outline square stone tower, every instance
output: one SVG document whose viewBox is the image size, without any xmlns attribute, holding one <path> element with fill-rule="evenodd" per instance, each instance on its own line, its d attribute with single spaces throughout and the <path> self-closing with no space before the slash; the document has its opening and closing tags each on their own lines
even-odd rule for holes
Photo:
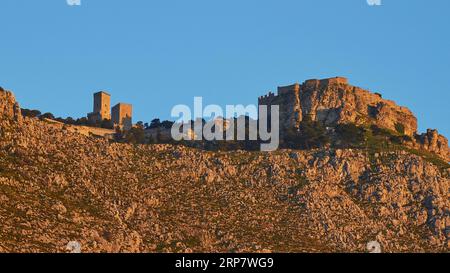
<svg viewBox="0 0 450 273">
<path fill-rule="evenodd" d="M 132 127 L 132 106 L 131 104 L 119 103 L 112 108 L 112 120 L 114 124 L 124 130 L 130 130 Z"/>
<path fill-rule="evenodd" d="M 103 91 L 94 94 L 94 106 L 93 113 L 99 113 L 102 120 L 106 119 L 110 120 L 111 118 L 111 95 Z"/>
</svg>

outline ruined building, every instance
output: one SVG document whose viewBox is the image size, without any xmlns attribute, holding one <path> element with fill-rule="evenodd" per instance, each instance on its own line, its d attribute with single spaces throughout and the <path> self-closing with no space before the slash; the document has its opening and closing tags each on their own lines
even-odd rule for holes
<svg viewBox="0 0 450 273">
<path fill-rule="evenodd" d="M 103 91 L 95 93 L 94 94 L 94 99 L 93 112 L 88 114 L 88 117 L 89 121 L 95 124 L 102 122 L 104 120 L 111 120 L 111 110 L 110 105 L 111 99 L 111 95 Z"/>
<path fill-rule="evenodd" d="M 121 129 L 128 130 L 132 128 L 132 104 L 119 103 L 111 109 L 111 95 L 103 91 L 94 94 L 94 101 L 93 112 L 88 114 L 88 118 L 90 122 L 94 124 L 98 124 L 105 120 L 111 120 L 115 127 L 119 127 Z"/>
<path fill-rule="evenodd" d="M 130 130 L 132 127 L 132 106 L 131 104 L 119 103 L 112 108 L 112 120 L 114 124 L 124 130 Z"/>
</svg>

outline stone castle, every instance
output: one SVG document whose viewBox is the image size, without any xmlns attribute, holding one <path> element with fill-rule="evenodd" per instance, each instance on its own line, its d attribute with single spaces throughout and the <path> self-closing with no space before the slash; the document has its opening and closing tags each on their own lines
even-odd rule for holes
<svg viewBox="0 0 450 273">
<path fill-rule="evenodd" d="M 375 125 L 379 127 L 399 132 L 412 138 L 414 147 L 430 151 L 450 160 L 450 153 L 447 139 L 435 130 L 428 129 L 424 134 L 418 134 L 418 120 L 408 108 L 398 105 L 392 101 L 383 99 L 379 93 L 375 93 L 350 85 L 345 77 L 336 77 L 321 80 L 315 79 L 308 80 L 301 84 L 297 83 L 290 86 L 278 87 L 277 95 L 271 92 L 264 96 L 258 98 L 258 105 L 267 105 L 269 116 L 271 106 L 279 105 L 280 138 L 282 139 L 289 131 L 298 130 L 302 121 L 308 118 L 314 121 L 318 121 L 331 128 L 339 124 L 352 123 L 358 125 Z"/>
<path fill-rule="evenodd" d="M 312 120 L 321 122 L 328 126 L 332 126 L 344 123 L 354 123 L 358 125 L 369 124 L 374 124 L 380 127 L 395 130 L 401 125 L 404 129 L 405 134 L 411 136 L 417 132 L 417 119 L 410 110 L 404 107 L 396 105 L 395 102 L 383 99 L 379 94 L 370 92 L 361 88 L 349 85 L 347 79 L 342 77 L 338 77 L 319 80 L 314 79 L 305 81 L 303 84 L 296 84 L 282 87 L 278 87 L 278 93 L 274 95 L 271 91 L 267 96 L 258 97 L 258 105 L 267 105 L 269 109 L 273 105 L 280 105 L 280 131 L 286 132 L 290 129 L 298 129 L 301 122 L 308 117 Z"/>
<path fill-rule="evenodd" d="M 133 127 L 132 120 L 132 105 L 124 103 L 117 103 L 111 110 L 111 95 L 103 91 L 99 91 L 101 92 L 94 93 L 94 101 L 93 112 L 88 114 L 88 118 L 90 122 L 95 123 L 100 123 L 105 120 L 111 120 L 116 128 L 118 127 L 124 130 L 129 130 Z"/>
<path fill-rule="evenodd" d="M 358 125 L 374 125 L 404 134 L 412 139 L 411 145 L 416 149 L 422 149 L 436 154 L 450 162 L 450 152 L 447 139 L 435 130 L 428 129 L 426 133 L 418 134 L 417 119 L 409 109 L 389 100 L 383 99 L 379 93 L 375 93 L 350 85 L 347 79 L 342 77 L 336 77 L 319 80 L 315 79 L 307 80 L 301 84 L 297 83 L 289 86 L 278 87 L 277 95 L 271 92 L 267 95 L 258 98 L 258 105 L 268 105 L 270 115 L 270 107 L 278 104 L 280 112 L 279 122 L 280 126 L 280 135 L 281 141 L 289 131 L 299 130 L 301 122 L 307 119 L 320 122 L 331 129 L 339 124 L 352 123 Z M 115 128 L 120 128 L 124 130 L 129 130 L 133 127 L 132 120 L 132 104 L 119 103 L 111 108 L 111 95 L 106 92 L 102 91 L 94 94 L 94 101 L 93 112 L 88 114 L 89 121 L 98 124 L 105 120 L 111 120 Z M 20 108 L 16 102 L 12 93 L 0 88 L 0 112 L 4 113 L 20 122 L 22 120 Z M 154 133 L 151 129 L 147 134 L 162 135 L 166 132 L 169 137 L 170 129 L 158 128 Z"/>
</svg>

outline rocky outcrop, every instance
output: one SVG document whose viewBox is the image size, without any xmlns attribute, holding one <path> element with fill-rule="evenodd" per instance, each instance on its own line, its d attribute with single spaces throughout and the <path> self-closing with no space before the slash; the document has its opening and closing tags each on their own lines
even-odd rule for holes
<svg viewBox="0 0 450 273">
<path fill-rule="evenodd" d="M 400 128 L 406 135 L 413 136 L 417 131 L 417 120 L 413 113 L 405 107 L 399 106 L 392 101 L 383 99 L 380 94 L 375 94 L 361 88 L 349 85 L 346 78 L 339 77 L 321 80 L 307 80 L 302 85 L 297 84 L 290 86 L 278 88 L 278 95 L 270 94 L 259 99 L 259 105 L 280 105 L 280 126 L 284 132 L 292 128 L 298 128 L 301 121 L 308 117 L 314 120 L 323 122 L 328 126 L 332 126 L 343 123 L 354 123 L 358 125 L 371 124 L 396 131 Z"/>
<path fill-rule="evenodd" d="M 428 129 L 426 133 L 416 136 L 415 146 L 420 149 L 426 150 L 433 153 L 437 154 L 448 162 L 450 162 L 450 152 L 448 144 L 448 139 L 442 135 L 439 134 L 437 130 Z"/>
<path fill-rule="evenodd" d="M 18 103 L 16 101 L 13 93 L 9 91 L 7 91 L 0 87 L 0 116 L 4 116 L 2 117 L 7 118 L 13 119 L 16 121 L 20 122 L 22 121 L 22 117 L 20 107 Z"/>
<path fill-rule="evenodd" d="M 409 109 L 398 105 L 392 101 L 383 99 L 381 94 L 371 92 L 348 84 L 348 79 L 341 77 L 320 80 L 308 80 L 303 83 L 278 88 L 278 94 L 269 93 L 268 95 L 259 98 L 259 105 L 280 105 L 280 131 L 282 139 L 290 130 L 299 128 L 301 122 L 307 118 L 324 123 L 327 126 L 333 127 L 339 124 L 352 123 L 358 125 L 373 125 L 393 131 L 395 134 L 406 135 L 412 139 L 412 143 L 406 144 L 418 149 L 425 150 L 435 154 L 447 161 L 450 161 L 450 153 L 447 139 L 443 136 L 438 134 L 436 130 L 429 129 L 425 134 L 417 135 L 417 119 Z"/>
</svg>

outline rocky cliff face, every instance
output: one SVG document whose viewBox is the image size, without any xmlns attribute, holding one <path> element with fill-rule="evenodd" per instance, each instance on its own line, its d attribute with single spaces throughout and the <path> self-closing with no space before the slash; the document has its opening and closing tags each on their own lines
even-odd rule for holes
<svg viewBox="0 0 450 273">
<path fill-rule="evenodd" d="M 298 128 L 301 121 L 308 117 L 314 120 L 322 122 L 329 126 L 344 123 L 354 123 L 358 125 L 374 124 L 382 128 L 390 129 L 396 131 L 399 125 L 403 126 L 405 134 L 412 136 L 417 132 L 417 119 L 409 109 L 396 105 L 393 101 L 385 100 L 379 94 L 375 94 L 363 89 L 348 84 L 347 79 L 339 77 L 321 80 L 307 80 L 301 85 L 298 84 L 290 86 L 278 88 L 278 95 L 269 94 L 269 96 L 261 97 L 259 103 L 268 105 L 279 104 L 284 109 L 281 114 L 281 126 L 286 129 L 293 128 Z"/>
<path fill-rule="evenodd" d="M 22 118 L 22 117 L 19 105 L 16 101 L 13 93 L 9 91 L 7 91 L 0 87 L 0 115 L 4 117 L 5 118 L 11 118 L 15 120 L 16 121 L 21 122 Z"/>
<path fill-rule="evenodd" d="M 412 135 L 417 132 L 417 119 L 410 110 L 405 107 L 398 106 L 395 102 L 383 99 L 381 95 L 375 94 L 360 88 L 349 85 L 346 79 L 342 78 L 334 78 L 336 79 L 316 80 L 310 80 L 305 82 L 299 94 L 302 112 L 300 116 L 304 117 L 309 114 L 315 120 L 323 121 L 326 125 L 333 125 L 339 123 L 354 123 L 358 125 L 369 124 L 374 124 L 382 128 L 390 129 L 395 131 L 398 125 L 404 126 L 404 132 L 408 135 Z"/>
<path fill-rule="evenodd" d="M 49 125 L 43 121 L 25 118 L 21 125 L 9 118 L 1 118 L 0 124 L 0 252 L 65 252 L 69 241 L 78 241 L 84 252 L 301 252 L 346 251 L 365 252 L 367 243 L 375 240 L 380 243 L 384 252 L 448 252 L 450 233 L 450 201 L 448 197 L 450 182 L 448 165 L 438 166 L 422 157 L 403 151 L 373 153 L 363 150 L 346 150 L 326 149 L 303 151 L 286 150 L 269 153 L 236 151 L 214 153 L 171 145 L 133 145 L 112 143 L 107 140 L 88 137 Z M 9 114 L 11 108 L 2 106 Z"/>
<path fill-rule="evenodd" d="M 392 101 L 383 99 L 381 95 L 350 85 L 346 78 L 337 77 L 323 80 L 308 80 L 303 83 L 284 87 L 279 87 L 277 96 L 273 93 L 259 98 L 259 105 L 280 105 L 280 129 L 283 135 L 291 129 L 298 129 L 301 122 L 307 118 L 324 123 L 327 126 L 333 127 L 339 124 L 351 123 L 362 126 L 374 125 L 412 137 L 413 141 L 412 146 L 432 152 L 450 162 L 448 142 L 444 136 L 438 134 L 436 130 L 430 130 L 422 135 L 418 135 L 417 119 L 409 109 L 398 105 Z"/>
<path fill-rule="evenodd" d="M 413 145 L 418 148 L 434 153 L 440 156 L 441 158 L 446 159 L 447 162 L 450 162 L 450 152 L 448 144 L 448 139 L 442 135 L 439 134 L 437 130 L 433 130 L 429 129 L 426 133 L 420 135 L 416 135 L 415 143 Z"/>
</svg>

